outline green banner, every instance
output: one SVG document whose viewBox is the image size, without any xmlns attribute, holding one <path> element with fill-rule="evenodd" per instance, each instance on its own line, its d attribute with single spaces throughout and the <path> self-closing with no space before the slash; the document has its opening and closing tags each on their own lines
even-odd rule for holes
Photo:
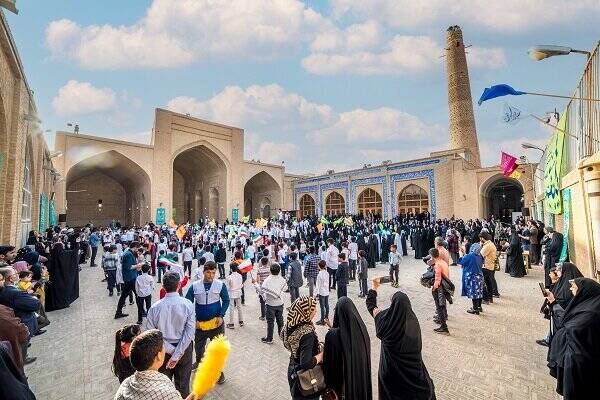
<svg viewBox="0 0 600 400">
<path fill-rule="evenodd" d="M 545 210 L 551 214 L 562 214 L 561 187 L 561 179 L 565 132 L 566 132 L 566 123 L 568 115 L 566 109 L 561 116 L 554 133 L 546 149 L 545 156 L 546 157 L 545 164 L 544 182 L 545 200 Z"/>
<path fill-rule="evenodd" d="M 560 258 L 560 262 L 566 261 L 568 254 L 569 232 L 570 219 L 571 209 L 571 189 L 566 189 L 562 192 L 563 204 L 563 244 L 561 253 Z"/>
<path fill-rule="evenodd" d="M 160 207 L 156 209 L 156 219 L 155 223 L 158 225 L 164 225 L 166 222 L 166 210 L 164 207 Z"/>
<path fill-rule="evenodd" d="M 232 208 L 232 222 L 233 224 L 237 224 L 239 219 L 239 209 L 237 208 Z"/>
<path fill-rule="evenodd" d="M 45 193 L 42 192 L 40 195 L 40 200 L 39 221 L 39 232 L 44 232 L 47 226 L 47 212 L 48 208 L 47 199 Z"/>
<path fill-rule="evenodd" d="M 52 226 L 56 225 L 56 214 L 55 209 L 54 200 L 50 200 L 49 203 L 49 225 Z"/>
</svg>

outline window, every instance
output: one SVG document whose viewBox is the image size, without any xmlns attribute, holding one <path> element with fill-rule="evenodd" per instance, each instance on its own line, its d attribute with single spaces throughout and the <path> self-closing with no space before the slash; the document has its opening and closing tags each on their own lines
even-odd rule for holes
<svg viewBox="0 0 600 400">
<path fill-rule="evenodd" d="M 402 190 L 398 198 L 398 214 L 407 214 L 411 213 L 416 214 L 428 211 L 429 207 L 428 195 L 425 190 L 418 186 L 413 184 L 410 184 Z"/>
<path fill-rule="evenodd" d="M 345 201 L 342 195 L 337 192 L 332 192 L 326 197 L 325 204 L 325 210 L 326 214 L 331 215 L 341 215 L 345 214 Z"/>
<path fill-rule="evenodd" d="M 313 198 L 309 195 L 307 194 L 303 194 L 305 195 L 302 195 L 299 201 L 300 216 L 302 217 L 315 215 L 315 202 Z"/>
<path fill-rule="evenodd" d="M 368 188 L 361 192 L 358 198 L 358 214 L 362 215 L 369 214 L 378 215 L 382 215 L 382 199 L 380 195 L 374 189 Z"/>
<path fill-rule="evenodd" d="M 24 173 L 22 192 L 21 228 L 21 245 L 25 246 L 28 234 L 32 227 L 31 212 L 32 214 L 32 176 L 31 151 L 30 143 L 28 141 L 25 152 Z"/>
</svg>

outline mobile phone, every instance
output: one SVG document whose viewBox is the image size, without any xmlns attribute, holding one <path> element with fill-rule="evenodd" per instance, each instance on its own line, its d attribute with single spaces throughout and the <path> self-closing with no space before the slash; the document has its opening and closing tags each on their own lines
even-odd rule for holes
<svg viewBox="0 0 600 400">
<path fill-rule="evenodd" d="M 546 297 L 547 297 L 547 291 L 546 291 L 544 283 L 540 282 L 539 281 L 539 286 L 543 296 Z"/>
<path fill-rule="evenodd" d="M 386 276 L 388 275 L 380 277 L 379 276 L 378 280 L 380 284 L 389 283 L 391 282 L 390 276 Z"/>
</svg>

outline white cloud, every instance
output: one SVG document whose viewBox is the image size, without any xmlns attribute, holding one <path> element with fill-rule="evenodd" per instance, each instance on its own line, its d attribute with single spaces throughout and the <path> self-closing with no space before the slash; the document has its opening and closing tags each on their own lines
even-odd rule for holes
<svg viewBox="0 0 600 400">
<path fill-rule="evenodd" d="M 530 162 L 538 162 L 541 154 L 538 150 L 530 149 L 523 149 L 521 144 L 525 142 L 531 143 L 542 148 L 546 146 L 548 138 L 544 136 L 533 137 L 531 136 L 526 137 L 522 136 L 520 137 L 513 137 L 500 140 L 488 139 L 480 140 L 480 154 L 483 166 L 488 166 L 499 165 L 502 150 L 518 158 L 522 155 L 526 155 Z"/>
<path fill-rule="evenodd" d="M 79 82 L 75 80 L 69 80 L 64 86 L 59 89 L 57 96 L 53 99 L 52 104 L 55 111 L 62 116 L 89 114 L 106 111 L 112 109 L 116 103 L 116 95 L 110 88 L 97 88 L 88 82 Z"/>
<path fill-rule="evenodd" d="M 300 148 L 295 144 L 291 142 L 276 142 L 263 140 L 261 136 L 255 133 L 247 133 L 245 136 L 245 147 L 246 151 L 245 158 L 268 163 L 277 164 L 281 164 L 282 161 L 287 161 L 295 159 L 300 155 Z"/>
<path fill-rule="evenodd" d="M 439 56 L 443 54 L 443 50 L 431 37 L 421 36 L 402 36 L 398 35 L 393 38 L 380 49 L 375 51 L 349 51 L 343 46 L 334 49 L 330 47 L 334 51 L 327 53 L 320 52 L 311 54 L 302 60 L 303 67 L 311 73 L 324 75 L 344 72 L 368 75 L 381 74 L 395 74 L 407 72 L 416 72 L 430 69 L 438 63 Z"/>
<path fill-rule="evenodd" d="M 503 49 L 499 48 L 483 48 L 474 46 L 467 49 L 467 59 L 469 68 L 485 68 L 494 69 L 504 67 L 506 64 L 506 57 Z"/>
<path fill-rule="evenodd" d="M 245 128 L 250 127 L 277 127 L 277 129 L 285 131 L 321 127 L 332 122 L 334 118 L 334 111 L 327 105 L 314 103 L 295 93 L 286 92 L 282 87 L 276 84 L 265 85 L 267 86 L 253 85 L 245 89 L 237 86 L 228 86 L 211 98 L 204 101 L 191 97 L 181 96 L 170 100 L 167 105 L 168 109 L 183 113 L 189 113 L 213 121 Z"/>
<path fill-rule="evenodd" d="M 384 107 L 372 110 L 358 109 L 341 113 L 337 122 L 328 127 L 308 133 L 307 137 L 310 141 L 318 144 L 335 143 L 367 144 L 374 143 L 383 143 L 387 142 L 391 144 L 396 141 L 404 141 L 405 146 L 414 141 L 421 141 L 426 140 L 436 142 L 440 136 L 445 135 L 445 129 L 438 125 L 430 125 L 422 121 L 418 117 L 394 108 Z"/>
<path fill-rule="evenodd" d="M 593 15 L 600 16 L 600 7 L 597 0 L 506 0 L 501 2 L 485 0 L 423 0 L 419 1 L 407 0 L 331 0 L 333 14 L 338 17 L 348 14 L 361 18 L 372 18 L 384 22 L 390 26 L 398 28 L 414 28 L 429 25 L 438 26 L 443 23 L 462 24 L 481 27 L 504 32 L 521 32 L 552 24 L 558 25 L 571 23 L 579 17 Z"/>
<path fill-rule="evenodd" d="M 323 17 L 297 0 L 261 1 L 229 0 L 154 0 L 144 17 L 135 24 L 128 26 L 97 25 L 81 26 L 74 22 L 66 19 L 50 22 L 46 32 L 46 43 L 53 56 L 70 58 L 86 69 L 122 69 L 145 68 L 152 69 L 185 66 L 197 61 L 211 59 L 215 57 L 244 57 L 254 59 L 270 58 L 312 39 L 314 32 L 327 24 Z"/>
</svg>

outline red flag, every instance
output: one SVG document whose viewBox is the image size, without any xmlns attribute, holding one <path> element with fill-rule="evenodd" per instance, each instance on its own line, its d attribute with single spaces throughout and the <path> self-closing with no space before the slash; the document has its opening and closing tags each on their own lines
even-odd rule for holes
<svg viewBox="0 0 600 400">
<path fill-rule="evenodd" d="M 503 171 L 503 175 L 508 177 L 509 176 L 515 171 L 518 166 L 516 163 L 517 159 L 515 157 L 504 152 L 502 152 L 501 161 L 500 165 Z"/>
</svg>

